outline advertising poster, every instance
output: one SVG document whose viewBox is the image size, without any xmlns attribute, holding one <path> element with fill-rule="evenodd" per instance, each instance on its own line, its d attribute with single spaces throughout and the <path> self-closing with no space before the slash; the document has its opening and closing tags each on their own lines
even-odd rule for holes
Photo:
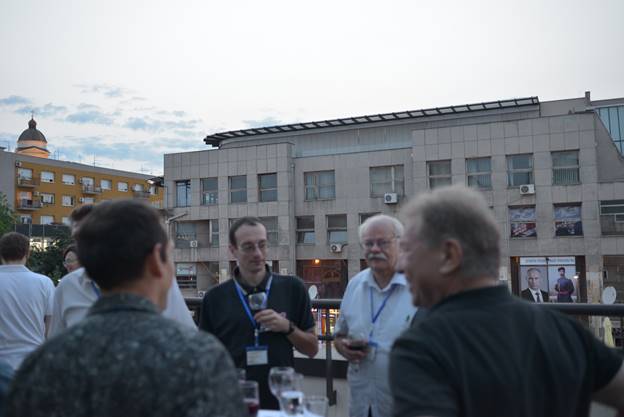
<svg viewBox="0 0 624 417">
<path fill-rule="evenodd" d="M 528 301 L 547 302 L 576 302 L 578 294 L 578 279 L 574 257 L 520 257 L 520 275 L 519 280 L 520 296 Z M 535 293 L 539 290 L 539 296 Z"/>
</svg>

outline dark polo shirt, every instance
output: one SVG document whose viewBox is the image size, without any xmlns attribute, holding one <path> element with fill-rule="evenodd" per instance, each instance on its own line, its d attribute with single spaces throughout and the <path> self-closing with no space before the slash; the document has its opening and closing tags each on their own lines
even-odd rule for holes
<svg viewBox="0 0 624 417">
<path fill-rule="evenodd" d="M 505 416 L 558 417 L 588 416 L 591 394 L 604 386 L 611 380 L 622 364 L 622 358 L 587 331 L 574 319 L 510 295 L 506 287 L 500 286 L 462 292 L 447 298 L 432 308 L 424 319 L 408 330 L 394 344 L 390 368 L 390 380 L 394 401 L 394 417 L 408 417 L 426 415 L 437 416 L 496 417 Z"/>
<path fill-rule="evenodd" d="M 284 334 L 272 332 L 260 332 L 259 344 L 268 346 L 268 365 L 246 366 L 246 346 L 254 346 L 254 333 L 252 325 L 236 292 L 234 280 L 229 280 L 210 290 L 203 299 L 202 310 L 199 328 L 215 335 L 225 346 L 231 355 L 236 367 L 246 368 L 247 379 L 259 381 L 261 408 L 279 409 L 277 400 L 271 393 L 268 386 L 268 372 L 272 366 L 294 366 L 293 345 Z M 274 274 L 268 298 L 267 308 L 272 309 L 279 313 L 283 313 L 300 329 L 305 331 L 313 328 L 315 324 L 311 311 L 311 304 L 303 282 L 297 277 Z M 266 277 L 258 289 L 245 288 L 249 292 L 265 288 L 267 281 Z"/>
</svg>

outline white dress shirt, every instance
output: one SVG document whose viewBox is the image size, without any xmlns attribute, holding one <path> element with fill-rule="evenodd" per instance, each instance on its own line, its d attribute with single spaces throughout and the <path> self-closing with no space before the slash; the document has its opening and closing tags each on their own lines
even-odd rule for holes
<svg viewBox="0 0 624 417">
<path fill-rule="evenodd" d="M 388 285 L 382 291 L 378 286 L 369 268 L 354 276 L 349 282 L 341 303 L 340 315 L 335 328 L 335 333 L 346 335 L 356 333 L 372 334 L 371 339 L 377 344 L 374 355 L 370 355 L 358 365 L 349 364 L 347 377 L 350 389 L 349 417 L 367 417 L 370 406 L 373 417 L 389 417 L 392 413 L 392 398 L 390 393 L 388 372 L 390 351 L 395 340 L 409 325 L 417 309 L 412 305 L 412 298 L 404 275 L 396 272 Z M 376 314 L 388 294 L 387 302 L 374 324 L 372 322 L 372 315 Z M 371 292 L 372 291 L 373 307 L 371 310 Z"/>
<path fill-rule="evenodd" d="M 51 315 L 54 290 L 54 285 L 51 279 L 46 276 L 32 272 L 26 267 L 22 265 L 0 265 L 0 359 L 7 362 L 13 369 L 17 369 L 26 356 L 45 341 L 45 327 L 44 318 Z"/>
<path fill-rule="evenodd" d="M 92 305 L 99 297 L 99 290 L 93 281 L 88 277 L 84 268 L 80 268 L 62 277 L 54 293 L 54 299 L 49 336 L 52 336 L 75 324 L 84 318 Z M 185 325 L 196 327 L 179 288 L 175 277 L 167 295 L 167 306 L 162 315 Z"/>
</svg>

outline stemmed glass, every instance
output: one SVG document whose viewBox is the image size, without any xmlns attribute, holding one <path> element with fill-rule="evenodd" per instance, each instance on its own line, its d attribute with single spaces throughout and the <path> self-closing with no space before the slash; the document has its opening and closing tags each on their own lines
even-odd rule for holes
<svg viewBox="0 0 624 417">
<path fill-rule="evenodd" d="M 318 396 L 306 396 L 304 403 L 304 408 L 306 417 L 327 417 L 328 411 L 329 406 L 327 397 L 323 396 Z"/>
<path fill-rule="evenodd" d="M 270 389 L 273 395 L 279 400 L 281 392 L 284 386 L 288 387 L 292 382 L 292 377 L 295 373 L 295 370 L 291 367 L 272 367 L 269 372 L 268 381 Z"/>
<path fill-rule="evenodd" d="M 349 346 L 348 344 L 349 349 L 354 350 L 366 352 L 369 347 L 369 336 L 366 332 L 362 331 L 353 331 L 348 334 Z M 355 372 L 359 371 L 359 363 L 353 363 L 353 362 L 349 364 Z"/>
<path fill-rule="evenodd" d="M 250 309 L 253 315 L 266 308 L 267 297 L 266 292 L 259 292 L 253 293 L 248 295 L 248 300 Z M 267 330 L 264 326 L 260 325 L 259 331 L 263 332 Z"/>
<path fill-rule="evenodd" d="M 289 416 L 303 414 L 303 407 L 304 395 L 302 389 L 303 376 L 297 372 L 292 374 L 285 374 L 279 397 L 280 408 L 285 415 Z"/>
</svg>

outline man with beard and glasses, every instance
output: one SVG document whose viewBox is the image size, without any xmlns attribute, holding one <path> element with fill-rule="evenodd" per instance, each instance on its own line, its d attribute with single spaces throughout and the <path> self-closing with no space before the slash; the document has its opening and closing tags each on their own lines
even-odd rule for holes
<svg viewBox="0 0 624 417">
<path fill-rule="evenodd" d="M 404 275 L 396 270 L 398 255 L 398 240 L 403 233 L 403 225 L 396 219 L 386 215 L 377 215 L 367 219 L 359 228 L 359 239 L 369 267 L 356 275 L 350 280 L 341 303 L 340 316 L 336 325 L 335 348 L 349 361 L 348 380 L 351 393 L 349 411 L 350 417 L 385 417 L 391 415 L 392 401 L 388 380 L 389 354 L 394 341 L 409 326 L 417 309 L 412 305 L 409 289 Z"/>
</svg>

